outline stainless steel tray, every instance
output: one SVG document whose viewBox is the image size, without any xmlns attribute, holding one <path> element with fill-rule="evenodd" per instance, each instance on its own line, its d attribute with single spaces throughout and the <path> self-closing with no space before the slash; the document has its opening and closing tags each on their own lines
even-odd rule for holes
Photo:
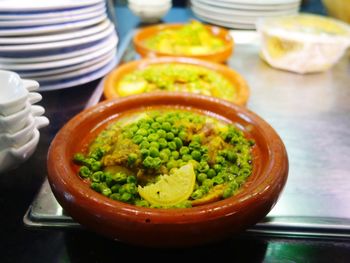
<svg viewBox="0 0 350 263">
<path fill-rule="evenodd" d="M 323 73 L 304 75 L 300 75 L 271 68 L 259 58 L 259 40 L 255 31 L 231 31 L 236 43 L 234 53 L 228 62 L 229 66 L 242 74 L 249 84 L 251 91 L 251 95 L 247 107 L 268 121 L 277 131 L 286 145 L 290 164 L 289 177 L 285 188 L 279 200 L 271 212 L 259 223 L 247 230 L 247 234 L 266 234 L 270 235 L 345 238 L 350 237 L 350 154 L 350 58 L 348 53 L 333 69 Z M 53 195 L 49 185 L 46 180 L 24 217 L 24 223 L 26 227 L 71 228 L 81 227 L 72 218 L 65 214 Z M 135 32 L 131 32 L 120 47 L 118 59 L 120 63 L 140 58 L 135 52 L 131 43 L 132 36 Z M 90 105 L 97 103 L 102 95 L 102 82 L 91 100 Z"/>
</svg>

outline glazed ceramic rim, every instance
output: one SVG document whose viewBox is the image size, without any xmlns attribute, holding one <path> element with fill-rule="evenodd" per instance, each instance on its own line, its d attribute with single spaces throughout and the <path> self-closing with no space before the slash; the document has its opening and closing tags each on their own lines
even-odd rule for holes
<svg viewBox="0 0 350 263">
<path fill-rule="evenodd" d="M 112 100 L 107 100 L 85 110 L 74 117 L 57 133 L 50 146 L 48 156 L 48 179 L 53 192 L 58 201 L 67 212 L 79 206 L 79 211 L 83 210 L 94 217 L 111 219 L 117 216 L 123 220 L 144 224 L 152 223 L 157 224 L 190 224 L 213 220 L 240 212 L 245 208 L 250 211 L 265 202 L 272 203 L 271 210 L 275 203 L 286 182 L 288 174 L 288 159 L 285 147 L 280 137 L 270 125 L 256 114 L 245 108 L 219 99 L 201 95 L 178 93 L 149 94 L 149 93 Z M 145 106 L 165 106 L 174 105 L 189 106 L 195 109 L 201 109 L 229 119 L 232 114 L 255 129 L 268 142 L 258 147 L 266 147 L 267 157 L 267 162 L 250 176 L 247 182 L 241 187 L 242 191 L 233 197 L 211 203 L 190 208 L 179 209 L 145 208 L 113 200 L 98 193 L 89 187 L 74 171 L 72 159 L 70 155 L 69 147 L 74 147 L 75 142 L 70 141 L 71 135 L 78 131 L 83 131 L 81 139 L 108 119 L 114 118 L 119 114 L 134 109 L 145 109 Z M 77 199 L 81 200 L 74 205 L 66 203 Z M 117 110 L 128 105 L 128 110 Z M 101 113 L 109 111 L 108 118 Z M 86 122 L 93 121 L 92 130 L 91 125 Z M 91 207 L 96 207 L 92 212 Z M 264 158 L 258 154 L 258 158 Z M 257 124 L 252 126 L 253 122 Z"/>
<path fill-rule="evenodd" d="M 166 29 L 174 29 L 182 27 L 186 24 L 183 23 L 175 23 L 171 24 L 159 24 L 145 27 L 137 31 L 133 37 L 133 42 L 135 49 L 141 56 L 145 57 L 168 56 L 179 57 L 183 56 L 196 58 L 200 59 L 209 60 L 216 62 L 224 62 L 230 57 L 233 52 L 234 48 L 234 40 L 230 34 L 229 30 L 222 27 L 212 25 L 204 24 L 207 29 L 215 35 L 220 37 L 225 43 L 225 47 L 217 51 L 208 53 L 206 54 L 192 55 L 178 54 L 166 53 L 150 49 L 143 44 L 144 40 L 148 38 L 155 32 L 159 32 Z"/>
<path fill-rule="evenodd" d="M 250 95 L 250 90 L 247 82 L 242 75 L 237 72 L 233 69 L 224 65 L 204 60 L 186 57 L 160 57 L 156 58 L 146 58 L 125 63 L 111 71 L 105 78 L 104 85 L 104 98 L 109 99 L 122 98 L 118 94 L 116 88 L 116 84 L 123 76 L 136 70 L 145 68 L 150 65 L 159 64 L 180 64 L 193 65 L 201 67 L 214 71 L 218 73 L 224 77 L 232 84 L 237 87 L 237 93 L 235 101 L 226 99 L 231 102 L 235 103 L 239 105 L 246 105 L 248 99 Z"/>
</svg>

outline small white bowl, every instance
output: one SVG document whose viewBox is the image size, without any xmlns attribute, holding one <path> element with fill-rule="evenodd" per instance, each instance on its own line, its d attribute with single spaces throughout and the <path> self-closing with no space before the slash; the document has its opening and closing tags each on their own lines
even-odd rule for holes
<svg viewBox="0 0 350 263">
<path fill-rule="evenodd" d="M 1 116 L 0 114 L 0 134 L 5 133 L 11 133 L 9 134 L 15 133 L 24 128 L 27 122 L 30 115 L 35 116 L 40 116 L 44 114 L 45 113 L 45 109 L 41 106 L 37 105 L 32 105 L 28 102 L 27 101 L 25 108 L 20 111 L 17 112 L 8 116 Z"/>
<path fill-rule="evenodd" d="M 172 5 L 171 1 L 167 2 L 165 1 L 161 3 L 155 4 L 151 2 L 138 3 L 130 1 L 129 0 L 128 6 L 134 15 L 138 16 L 142 22 L 147 23 L 153 23 L 157 22 L 167 14 L 170 9 L 171 9 Z"/>
<path fill-rule="evenodd" d="M 14 168 L 15 168 L 22 163 L 28 159 L 35 151 L 39 141 L 40 137 L 40 132 L 36 129 L 34 129 L 32 135 L 32 136 L 28 142 L 18 148 L 7 148 L 3 150 L 0 150 L 0 173 L 2 173 Z"/>
<path fill-rule="evenodd" d="M 7 116 L 16 112 L 24 108 L 25 107 L 25 103 L 28 97 L 28 90 L 24 86 L 22 81 L 18 74 L 13 72 L 9 71 L 0 70 L 0 115 Z"/>
<path fill-rule="evenodd" d="M 44 116 L 36 117 L 29 115 L 26 126 L 24 128 L 13 134 L 5 133 L 0 134 L 0 151 L 5 149 L 8 148 L 17 148 L 21 147 L 21 145 L 25 144 L 29 141 L 33 134 L 34 129 L 38 129 L 48 125 L 49 124 L 49 120 L 45 117 Z"/>
</svg>

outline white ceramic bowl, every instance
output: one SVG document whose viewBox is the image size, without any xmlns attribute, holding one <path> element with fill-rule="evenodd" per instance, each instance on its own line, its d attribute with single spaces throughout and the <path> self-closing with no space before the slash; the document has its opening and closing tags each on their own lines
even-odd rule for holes
<svg viewBox="0 0 350 263">
<path fill-rule="evenodd" d="M 45 113 L 45 109 L 41 106 L 37 105 L 31 105 L 28 100 L 24 109 L 8 116 L 1 116 L 0 114 L 0 134 L 7 133 L 13 134 L 24 128 L 27 123 L 28 123 L 28 119 L 30 115 L 35 116 L 40 116 L 44 114 Z"/>
<path fill-rule="evenodd" d="M 18 148 L 7 148 L 3 150 L 0 150 L 0 173 L 2 173 L 16 167 L 28 159 L 34 152 L 37 146 L 39 141 L 40 135 L 39 131 L 36 129 L 34 129 L 32 135 L 32 136 L 28 142 L 22 145 Z"/>
<path fill-rule="evenodd" d="M 134 15 L 138 16 L 142 22 L 147 23 L 153 23 L 157 22 L 168 13 L 168 12 L 172 6 L 172 5 L 171 1 L 157 1 L 157 3 L 152 3 L 152 1 L 148 2 L 149 1 L 145 1 L 142 3 L 137 2 L 129 1 L 128 6 Z"/>
<path fill-rule="evenodd" d="M 33 80 L 25 79 L 21 79 L 17 73 L 10 71 L 0 70 L 0 116 L 9 116 L 19 111 L 23 110 L 26 106 L 27 99 L 31 104 L 39 102 L 43 98 L 39 93 L 33 92 L 39 88 L 39 83 Z"/>
<path fill-rule="evenodd" d="M 0 151 L 9 148 L 18 148 L 25 144 L 32 138 L 34 129 L 38 129 L 48 125 L 50 121 L 45 117 L 43 116 L 35 117 L 31 115 L 30 114 L 26 124 L 24 128 L 15 133 L 9 134 L 11 133 L 0 133 Z"/>
</svg>

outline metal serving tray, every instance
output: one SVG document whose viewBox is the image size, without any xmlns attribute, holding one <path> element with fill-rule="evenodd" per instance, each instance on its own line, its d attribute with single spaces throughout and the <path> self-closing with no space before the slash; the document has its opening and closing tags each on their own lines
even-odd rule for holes
<svg viewBox="0 0 350 263">
<path fill-rule="evenodd" d="M 331 237 L 350 238 L 350 109 L 350 54 L 345 55 L 339 63 L 330 70 L 323 73 L 304 75 L 300 75 L 271 68 L 259 58 L 259 40 L 256 31 L 231 31 L 231 33 L 235 40 L 235 48 L 234 53 L 227 63 L 230 67 L 242 74 L 249 84 L 251 91 L 251 95 L 247 107 L 269 122 L 280 135 L 286 146 L 290 165 L 288 181 L 279 200 L 271 212 L 260 222 L 246 231 L 247 234 L 319 237 Z M 26 227 L 53 228 L 77 228 L 81 226 L 65 213 L 54 197 L 46 180 L 24 217 L 24 223 Z M 140 58 L 133 49 L 131 40 L 134 32 L 131 32 L 119 48 L 118 59 L 121 63 Z M 89 101 L 90 105 L 97 103 L 101 99 L 103 87 L 103 80 L 97 88 L 93 98 Z"/>
</svg>

